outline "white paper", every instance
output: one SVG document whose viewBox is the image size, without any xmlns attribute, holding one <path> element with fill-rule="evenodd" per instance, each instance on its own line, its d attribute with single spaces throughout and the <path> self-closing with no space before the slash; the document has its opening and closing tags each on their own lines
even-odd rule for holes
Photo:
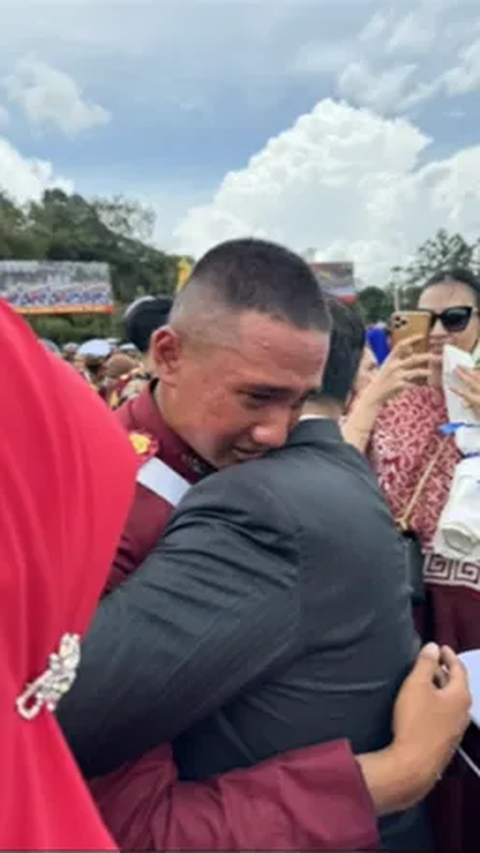
<svg viewBox="0 0 480 853">
<path fill-rule="evenodd" d="M 434 551 L 450 559 L 461 560 L 468 562 L 480 562 L 480 457 L 465 459 L 456 466 L 448 500 L 440 517 L 433 543 Z"/>
<path fill-rule="evenodd" d="M 476 726 L 480 728 L 480 649 L 478 649 L 462 653 L 458 656 L 465 666 L 468 674 L 470 690 L 472 695 L 471 719 Z"/>
<path fill-rule="evenodd" d="M 450 345 L 445 345 L 443 353 L 443 388 L 445 396 L 450 423 L 459 423 L 480 424 L 479 419 L 473 415 L 472 411 L 462 399 L 455 394 L 451 387 L 463 390 L 465 386 L 461 379 L 456 376 L 455 372 L 458 367 L 463 367 L 469 369 L 473 369 L 475 365 L 475 360 L 473 355 Z"/>
<path fill-rule="evenodd" d="M 470 354 L 448 344 L 444 349 L 443 358 L 443 383 L 450 423 L 459 423 L 468 424 L 457 429 L 455 433 L 455 441 L 458 449 L 465 458 L 456 466 L 450 487 L 448 499 L 439 520 L 433 543 L 435 552 L 448 558 L 470 562 L 480 561 L 480 457 L 472 454 L 480 454 L 480 429 L 479 420 L 472 411 L 450 388 L 463 386 L 462 381 L 455 376 L 455 369 L 460 366 L 470 368 L 474 366 L 475 358 Z"/>
</svg>

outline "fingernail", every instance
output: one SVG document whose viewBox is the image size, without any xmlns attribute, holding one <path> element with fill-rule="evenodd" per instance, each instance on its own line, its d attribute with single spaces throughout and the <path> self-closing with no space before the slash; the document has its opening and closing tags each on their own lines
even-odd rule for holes
<svg viewBox="0 0 480 853">
<path fill-rule="evenodd" d="M 431 642 L 424 646 L 421 650 L 421 654 L 425 656 L 429 657 L 435 660 L 438 660 L 440 656 L 440 647 L 435 643 Z"/>
</svg>

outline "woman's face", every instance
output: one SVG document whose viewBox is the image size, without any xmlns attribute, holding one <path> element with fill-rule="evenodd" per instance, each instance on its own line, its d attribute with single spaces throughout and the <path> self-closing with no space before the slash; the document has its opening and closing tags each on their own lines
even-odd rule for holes
<svg viewBox="0 0 480 853">
<path fill-rule="evenodd" d="M 418 307 L 422 309 L 428 309 L 438 314 L 449 308 L 458 307 L 472 307 L 473 311 L 467 326 L 463 331 L 455 332 L 450 332 L 446 330 L 440 320 L 437 320 L 430 334 L 430 350 L 436 354 L 441 354 L 445 345 L 450 344 L 471 353 L 477 343 L 480 333 L 479 319 L 477 309 L 476 294 L 465 284 L 453 281 L 449 283 L 441 283 L 430 286 L 421 295 Z"/>
<path fill-rule="evenodd" d="M 354 388 L 354 394 L 359 394 L 367 387 L 378 372 L 378 365 L 372 351 L 368 345 L 366 345 L 363 352 Z"/>
</svg>

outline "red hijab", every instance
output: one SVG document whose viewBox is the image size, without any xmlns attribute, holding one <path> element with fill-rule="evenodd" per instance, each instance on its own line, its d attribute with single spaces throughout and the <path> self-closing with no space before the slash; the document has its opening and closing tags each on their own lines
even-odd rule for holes
<svg viewBox="0 0 480 853">
<path fill-rule="evenodd" d="M 43 704 L 32 720 L 23 718 L 16 703 L 27 687 L 48 669 L 50 655 L 57 651 L 64 634 L 84 635 L 99 597 L 133 496 L 136 460 L 123 431 L 103 404 L 76 373 L 38 342 L 26 324 L 0 301 L 1 354 L 0 471 L 0 757 L 2 784 L 0 803 L 0 849 L 23 850 L 110 850 L 116 848 L 104 827 L 51 711 Z"/>
</svg>

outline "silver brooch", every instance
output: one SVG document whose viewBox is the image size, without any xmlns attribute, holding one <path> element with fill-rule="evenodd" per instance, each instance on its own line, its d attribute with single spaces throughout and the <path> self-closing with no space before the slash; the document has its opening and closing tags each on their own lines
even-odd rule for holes
<svg viewBox="0 0 480 853">
<path fill-rule="evenodd" d="M 47 711 L 54 712 L 60 700 L 70 689 L 75 680 L 81 657 L 80 646 L 80 636 L 67 633 L 61 639 L 58 650 L 50 655 L 48 667 L 35 681 L 27 685 L 26 690 L 16 699 L 16 707 L 19 714 L 26 720 L 34 720 L 45 705 Z"/>
</svg>

